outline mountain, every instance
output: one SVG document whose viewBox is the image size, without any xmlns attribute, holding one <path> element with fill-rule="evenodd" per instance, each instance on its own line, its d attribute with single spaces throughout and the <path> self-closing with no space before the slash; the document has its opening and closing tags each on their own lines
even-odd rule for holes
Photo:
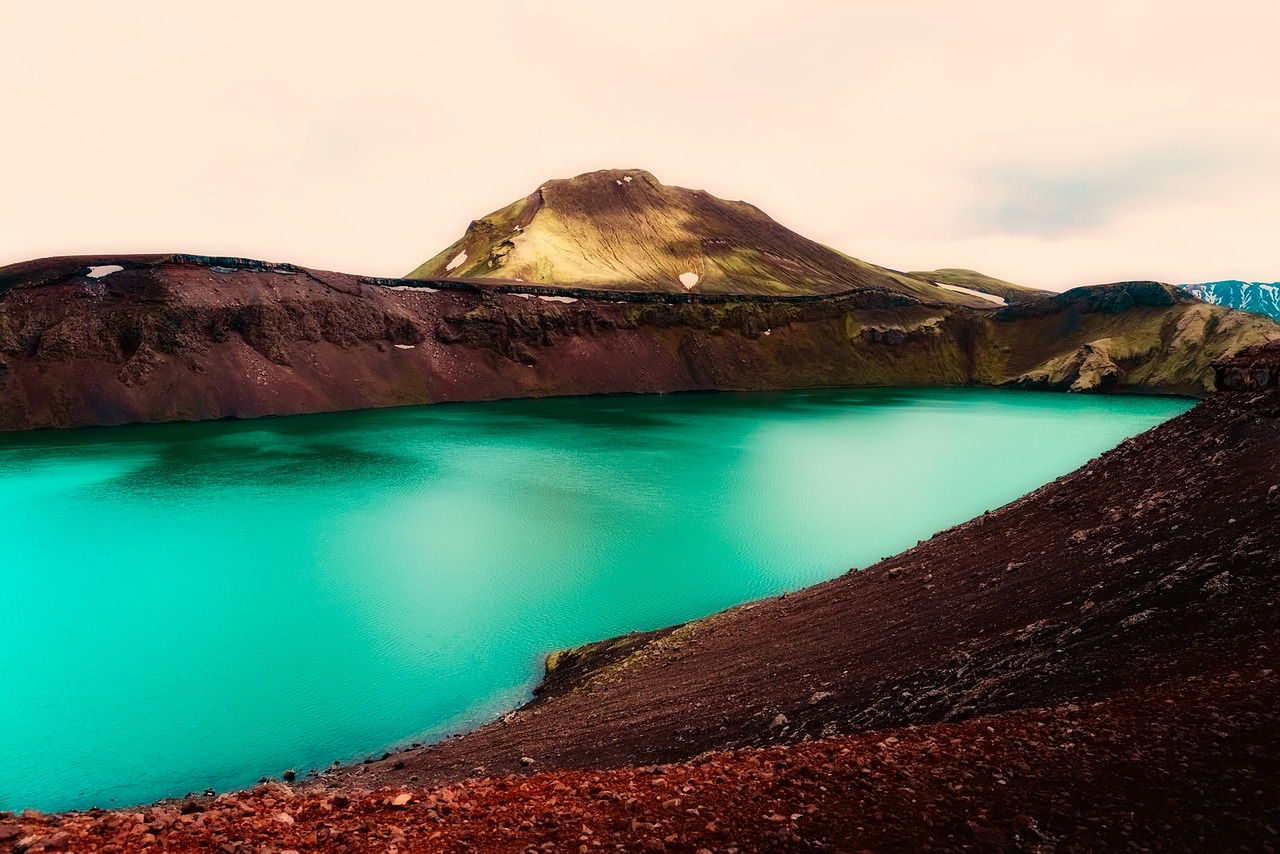
<svg viewBox="0 0 1280 854">
<path fill-rule="evenodd" d="M 1248 282 L 1236 280 L 1228 280 L 1208 283 L 1180 285 L 1183 289 L 1208 303 L 1226 306 L 1269 316 L 1280 321 L 1280 282 L 1274 283 Z"/>
<path fill-rule="evenodd" d="M 407 275 L 416 279 L 491 279 L 606 289 L 645 290 L 676 293 L 795 295 L 829 294 L 859 288 L 882 288 L 934 302 L 989 306 L 981 296 L 939 288 L 931 281 L 860 261 L 808 239 L 780 225 L 752 204 L 720 199 L 704 191 L 664 185 L 648 172 L 633 169 L 590 172 L 570 179 L 547 181 L 528 196 L 471 223 L 461 238 Z M 1001 295 L 1022 296 L 1025 288 L 981 276 L 984 282 L 998 283 Z"/>
<path fill-rule="evenodd" d="M 292 414 L 436 402 L 558 395 L 885 385 L 976 385 L 1071 391 L 1133 390 L 1199 395 L 1213 389 L 1211 362 L 1237 350 L 1280 337 L 1280 326 L 1267 318 L 1202 303 L 1183 291 L 1154 282 L 1124 282 L 1049 295 L 968 270 L 949 269 L 907 274 L 855 259 L 789 231 L 751 205 L 660 183 L 643 170 L 612 170 L 548 182 L 524 199 L 471 224 L 463 238 L 401 280 L 364 277 L 249 259 L 187 255 L 78 256 L 35 260 L 0 268 L 0 430 Z"/>
<path fill-rule="evenodd" d="M 948 289 L 958 289 L 962 292 L 967 291 L 976 294 L 986 294 L 1009 303 L 1027 302 L 1044 297 L 1052 296 L 1055 292 L 1051 291 L 1034 289 L 1018 285 L 971 270 L 959 268 L 943 268 L 938 270 L 909 272 L 907 275 L 928 281 Z"/>
<path fill-rule="evenodd" d="M 1152 282 L 1091 286 L 1017 305 L 978 308 L 877 287 L 836 293 L 779 296 L 604 290 L 461 279 L 423 281 L 379 279 L 245 259 L 180 255 L 58 257 L 0 268 L 0 430 L 281 415 L 439 402 L 561 395 L 846 386 L 975 385 L 1065 391 L 1140 391 L 1200 395 L 1213 389 L 1212 361 L 1252 344 L 1280 338 L 1280 325 L 1261 316 L 1206 304 L 1175 288 Z"/>
</svg>

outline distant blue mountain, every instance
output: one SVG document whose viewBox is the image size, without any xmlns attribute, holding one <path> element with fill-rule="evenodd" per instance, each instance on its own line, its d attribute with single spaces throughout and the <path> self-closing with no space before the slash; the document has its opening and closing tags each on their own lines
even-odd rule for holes
<svg viewBox="0 0 1280 854">
<path fill-rule="evenodd" d="M 1266 315 L 1280 322 L 1280 283 L 1247 282 L 1234 280 L 1196 284 L 1185 284 L 1180 287 L 1206 302 L 1240 309 Z"/>
</svg>

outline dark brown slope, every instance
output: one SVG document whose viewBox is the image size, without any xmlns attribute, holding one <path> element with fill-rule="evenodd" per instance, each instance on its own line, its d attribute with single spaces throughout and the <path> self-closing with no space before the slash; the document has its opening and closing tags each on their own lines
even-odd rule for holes
<svg viewBox="0 0 1280 854">
<path fill-rule="evenodd" d="M 875 566 L 784 597 L 755 603 L 667 632 L 625 639 L 622 656 L 612 641 L 560 657 L 539 700 L 501 721 L 454 740 L 342 774 L 346 782 L 444 780 L 519 769 L 522 756 L 552 768 L 613 767 L 688 759 L 708 750 L 798 741 L 873 728 L 928 725 L 1009 710 L 1086 703 L 1135 692 L 1177 702 L 1177 692 L 1209 674 L 1234 674 L 1245 690 L 1274 691 L 1268 669 L 1280 663 L 1280 404 L 1274 384 L 1280 368 L 1279 347 L 1257 356 L 1247 375 L 1273 384 L 1265 390 L 1221 394 L 1166 424 L 1131 440 L 1069 476 Z M 1266 759 L 1275 773 L 1279 732 Z"/>
<path fill-rule="evenodd" d="M 926 302 L 875 287 L 838 294 L 787 297 L 619 292 L 454 280 L 413 281 L 372 279 L 250 260 L 181 256 L 67 257 L 0 268 L 0 430 L 295 414 L 425 403 L 555 395 L 885 385 L 979 385 L 1081 390 L 1126 389 L 1202 395 L 1211 385 L 1210 360 L 1250 344 L 1280 336 L 1280 326 L 1263 317 L 1207 305 L 1157 283 L 1130 283 L 1074 291 L 1048 300 L 996 310 Z M 95 279 L 88 270 L 108 265 L 124 268 Z"/>
</svg>

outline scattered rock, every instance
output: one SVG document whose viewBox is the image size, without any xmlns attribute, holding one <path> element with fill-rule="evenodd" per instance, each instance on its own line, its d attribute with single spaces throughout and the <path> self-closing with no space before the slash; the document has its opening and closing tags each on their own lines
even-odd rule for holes
<svg viewBox="0 0 1280 854">
<path fill-rule="evenodd" d="M 1234 579 L 1230 572 L 1223 572 L 1216 575 L 1206 582 L 1203 589 L 1205 593 L 1211 597 L 1217 596 L 1226 593 L 1233 585 Z"/>
<path fill-rule="evenodd" d="M 1124 628 L 1130 628 L 1150 620 L 1155 613 L 1154 609 L 1147 609 L 1128 616 L 1121 620 L 1120 625 Z"/>
</svg>

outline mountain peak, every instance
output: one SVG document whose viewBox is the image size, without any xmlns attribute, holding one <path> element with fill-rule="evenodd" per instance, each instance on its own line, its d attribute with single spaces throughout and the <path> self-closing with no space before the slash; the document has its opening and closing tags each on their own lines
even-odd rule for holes
<svg viewBox="0 0 1280 854">
<path fill-rule="evenodd" d="M 570 178 L 555 178 L 545 181 L 540 189 L 550 187 L 563 190 L 576 191 L 607 190 L 610 185 L 617 186 L 639 182 L 643 185 L 655 188 L 665 186 L 651 173 L 642 169 L 604 169 L 583 173 Z"/>
<path fill-rule="evenodd" d="M 947 291 L 929 282 L 852 258 L 791 231 L 748 202 L 723 200 L 707 192 L 664 184 L 643 169 L 608 169 L 545 182 L 526 197 L 471 223 L 463 237 L 410 273 L 409 278 L 477 278 L 610 289 L 786 295 L 823 294 L 862 288 L 885 288 L 930 301 L 983 305 L 989 303 L 965 294 Z"/>
</svg>

